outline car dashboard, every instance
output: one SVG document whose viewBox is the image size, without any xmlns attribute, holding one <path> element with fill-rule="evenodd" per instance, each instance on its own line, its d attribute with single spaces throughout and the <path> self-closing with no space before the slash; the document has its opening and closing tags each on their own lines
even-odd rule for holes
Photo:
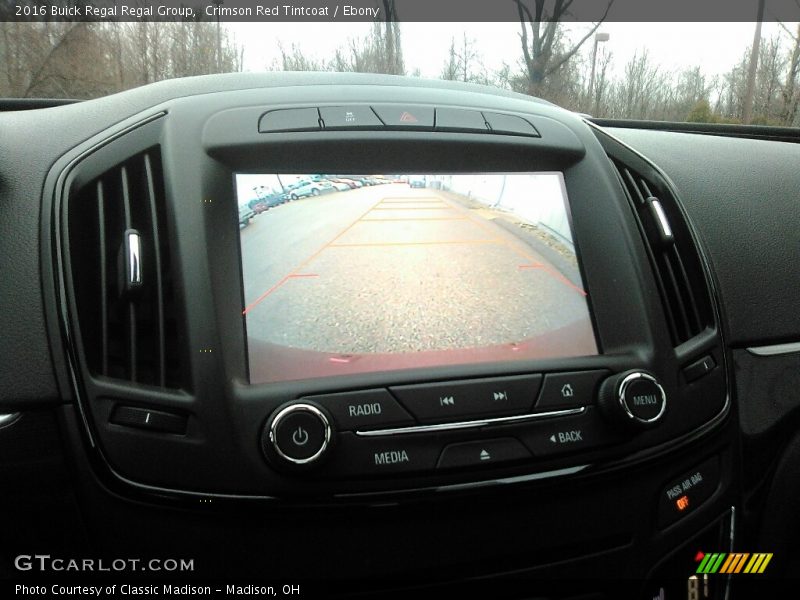
<svg viewBox="0 0 800 600">
<path fill-rule="evenodd" d="M 342 594 L 356 581 L 367 595 L 482 589 L 540 597 L 725 598 L 740 581 L 703 565 L 704 554 L 772 553 L 764 578 L 786 573 L 798 556 L 784 529 L 798 524 L 785 495 L 796 487 L 799 325 L 796 309 L 800 145 L 791 142 L 737 137 L 735 131 L 702 134 L 596 123 L 543 101 L 480 86 L 371 75 L 277 74 L 211 76 L 163 82 L 96 100 L 44 109 L 0 113 L 0 250 L 3 260 L 0 462 L 5 512 L 13 518 L 2 547 L 0 573 L 8 577 L 53 578 L 61 572 L 20 569 L 14 557 L 38 550 L 61 556 L 164 556 L 192 558 L 195 571 L 178 575 L 187 581 L 232 579 L 337 581 Z"/>
</svg>

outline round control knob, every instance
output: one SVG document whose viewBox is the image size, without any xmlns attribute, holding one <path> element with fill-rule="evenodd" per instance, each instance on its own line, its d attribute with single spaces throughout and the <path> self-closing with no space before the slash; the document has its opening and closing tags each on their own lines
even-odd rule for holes
<svg viewBox="0 0 800 600">
<path fill-rule="evenodd" d="M 600 389 L 598 404 L 601 411 L 610 421 L 638 429 L 654 426 L 662 417 L 666 409 L 666 393 L 655 377 L 643 371 L 633 370 L 613 376 L 604 381 Z"/>
<path fill-rule="evenodd" d="M 262 447 L 267 457 L 286 465 L 304 466 L 316 462 L 326 453 L 331 441 L 331 431 L 330 420 L 320 408 L 311 404 L 295 402 L 276 411 L 267 422 L 262 435 Z"/>
</svg>

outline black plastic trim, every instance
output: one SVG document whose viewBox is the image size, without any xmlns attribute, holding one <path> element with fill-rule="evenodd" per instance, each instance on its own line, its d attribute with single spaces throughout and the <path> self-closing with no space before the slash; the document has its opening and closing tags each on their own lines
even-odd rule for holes
<svg viewBox="0 0 800 600">
<path fill-rule="evenodd" d="M 216 369 L 223 369 L 229 384 L 226 394 L 229 398 L 224 402 L 218 399 L 213 403 L 197 404 L 198 413 L 193 415 L 194 399 L 184 394 L 155 394 L 155 390 L 133 390 L 117 383 L 103 381 L 93 382 L 94 392 L 103 391 L 112 401 L 125 399 L 126 402 L 143 403 L 151 402 L 154 409 L 160 406 L 190 412 L 188 436 L 193 435 L 193 425 L 205 428 L 194 431 L 195 435 L 201 432 L 205 437 L 203 443 L 217 449 L 216 443 L 229 438 L 229 433 L 236 433 L 236 446 L 238 450 L 247 454 L 244 466 L 252 472 L 268 471 L 262 461 L 257 465 L 246 462 L 252 459 L 260 460 L 259 456 L 252 453 L 247 442 L 250 438 L 250 426 L 258 427 L 264 417 L 253 419 L 253 415 L 263 410 L 288 390 L 298 394 L 320 393 L 320 382 L 311 383 L 307 382 L 290 386 L 249 386 L 239 384 L 242 371 L 246 363 L 237 363 L 237 357 L 244 355 L 236 336 L 223 335 L 231 324 L 241 326 L 234 315 L 225 318 L 231 322 L 221 320 L 224 308 L 233 304 L 224 300 L 235 295 L 232 291 L 226 296 L 219 291 L 219 286 L 213 287 L 214 291 L 214 312 L 208 313 L 208 308 L 196 309 L 206 311 L 215 321 L 210 320 L 202 331 L 194 331 L 193 336 L 208 335 L 210 331 L 215 331 L 214 335 L 220 335 L 222 343 L 232 346 L 222 353 L 225 361 L 219 360 L 213 369 L 204 369 L 197 360 L 192 366 L 195 375 L 202 379 L 197 383 L 198 394 L 205 394 L 205 380 L 216 383 L 212 387 L 216 389 L 219 385 L 219 380 L 216 376 Z M 201 157 L 204 170 L 204 186 L 194 186 L 208 191 L 217 204 L 203 218 L 208 220 L 202 222 L 209 228 L 203 232 L 207 240 L 216 244 L 208 247 L 208 259 L 212 267 L 212 274 L 221 272 L 219 267 L 225 264 L 230 272 L 230 253 L 234 249 L 229 234 L 236 231 L 236 219 L 226 200 L 232 191 L 229 177 L 222 176 L 243 164 L 240 160 L 245 156 L 246 143 L 242 146 L 233 145 L 207 149 L 210 157 Z M 610 182 L 614 181 L 611 166 L 602 161 L 603 156 L 590 131 L 582 130 L 578 124 L 574 129 L 564 126 L 567 131 L 571 130 L 580 144 L 595 143 L 594 147 L 584 162 L 579 158 L 580 154 L 574 152 L 558 153 L 547 155 L 548 149 L 544 147 L 534 148 L 535 144 L 522 143 L 517 137 L 513 144 L 504 145 L 499 136 L 486 136 L 482 133 L 482 138 L 495 137 L 495 142 L 488 141 L 485 148 L 498 166 L 503 164 L 503 157 L 517 156 L 513 161 L 505 163 L 507 167 L 525 162 L 531 158 L 548 161 L 565 169 L 568 190 L 571 198 L 581 198 L 582 210 L 586 213 L 590 196 L 587 175 L 600 173 Z M 603 328 L 600 332 L 600 343 L 613 348 L 617 351 L 588 360 L 557 361 L 543 362 L 537 369 L 543 372 L 595 368 L 608 368 L 612 370 L 621 370 L 635 360 L 632 349 L 623 347 L 622 340 L 628 339 L 628 344 L 632 343 L 633 337 L 623 335 L 608 328 Z M 431 476 L 401 482 L 389 482 L 390 485 L 382 490 L 371 489 L 369 485 L 359 485 L 351 481 L 343 490 L 338 488 L 325 490 L 318 486 L 301 484 L 297 491 L 321 499 L 329 497 L 332 492 L 339 492 L 356 494 L 378 492 L 389 496 L 402 492 L 402 488 L 416 489 L 445 488 L 453 483 L 458 487 L 469 482 L 462 476 L 444 477 Z M 511 369 L 504 365 L 492 365 L 481 371 L 474 369 L 469 373 L 452 369 L 446 370 L 441 369 L 425 373 L 392 374 L 392 382 L 382 380 L 382 384 L 401 384 L 413 381 L 444 380 L 449 378 L 510 375 L 526 372 L 520 364 Z M 656 317 L 658 313 L 657 303 L 642 299 L 646 307 L 641 314 L 647 314 L 651 321 L 652 329 L 639 330 L 640 341 L 647 338 L 636 351 L 640 354 L 638 360 L 646 361 L 665 358 L 664 369 L 671 368 L 674 359 L 666 355 L 667 349 L 661 341 L 649 340 L 654 330 L 661 334 Z M 183 497 L 186 493 L 194 497 L 240 497 L 238 493 L 187 491 L 169 490 L 169 486 L 153 485 L 140 482 L 134 483 L 101 454 L 104 465 L 102 470 L 114 480 L 125 483 L 129 491 L 131 486 L 142 489 L 157 490 L 159 495 L 173 493 Z M 498 480 L 506 483 L 516 477 L 539 470 L 548 471 L 560 471 L 576 464 L 575 457 L 526 466 L 522 472 L 517 467 L 499 470 L 497 474 Z M 310 148 L 322 149 L 322 145 L 316 145 L 316 140 L 308 134 L 275 134 L 275 145 L 285 144 L 290 145 L 295 144 L 297 149 Z M 419 146 L 418 142 L 431 139 L 419 133 L 391 132 L 372 143 L 384 143 L 389 142 L 408 145 L 409 149 L 415 146 Z M 470 149 L 474 149 L 474 136 L 454 134 L 434 134 L 444 147 L 448 145 L 453 148 L 466 148 L 468 142 Z M 176 146 L 166 151 L 165 168 L 168 172 L 170 166 L 185 158 L 198 159 L 198 151 Z M 641 449 L 648 444 L 639 441 L 638 448 L 631 447 L 632 455 L 640 457 L 650 457 L 659 455 L 674 445 L 660 443 L 647 451 Z M 352 389 L 372 384 L 368 377 L 358 378 L 358 385 L 344 380 L 322 391 L 333 392 L 342 389 Z M 627 247 L 638 256 L 642 255 L 635 243 L 633 233 L 626 227 L 622 233 L 623 238 L 616 241 L 621 247 Z M 597 255 L 592 259 L 592 273 L 598 286 L 602 279 L 598 273 L 599 261 L 607 262 L 608 258 Z M 346 132 L 333 141 L 340 143 L 348 143 L 363 139 L 362 134 Z M 626 277 L 633 278 L 633 273 L 642 268 L 642 264 L 625 263 L 621 255 L 617 258 L 626 270 Z M 685 435 L 676 436 L 682 444 L 707 431 L 703 426 L 696 430 L 686 431 Z M 577 242 L 591 230 L 591 225 L 584 218 L 583 225 L 578 224 Z M 78 160 L 84 160 L 98 148 L 108 144 L 108 140 L 98 140 Z M 600 472 L 612 467 L 620 458 L 612 460 L 607 456 L 600 461 L 601 465 L 597 467 Z M 246 160 L 264 169 L 263 155 L 259 156 L 249 155 Z M 604 317 L 607 323 L 613 311 L 609 312 L 609 298 L 607 294 L 612 290 L 605 290 L 606 313 Z M 105 409 L 95 403 L 90 408 L 95 414 L 95 420 Z M 614 218 L 621 217 L 625 212 L 614 203 Z M 163 444 L 159 446 L 160 440 L 153 438 L 152 453 L 159 447 L 167 448 Z M 217 252 L 219 243 L 230 245 L 224 254 Z M 267 495 L 242 493 L 241 497 L 274 497 Z M 165 126 L 164 140 L 169 141 L 169 127 Z M 237 421 L 235 424 L 225 411 L 233 412 Z M 178 119 L 171 127 L 181 128 L 182 120 Z M 593 294 L 592 277 L 588 281 L 589 292 Z M 598 458 L 587 456 L 588 462 L 598 463 Z M 192 217 L 200 213 L 195 212 L 186 216 L 193 225 Z M 80 175 L 86 180 L 91 180 L 90 173 Z M 674 422 L 673 427 L 676 431 L 680 430 L 679 423 Z M 277 156 L 279 160 L 288 160 L 285 154 Z M 80 386 L 76 387 L 78 396 L 82 397 Z M 79 405 L 84 409 L 86 400 L 82 399 Z M 727 411 L 728 403 L 725 406 L 718 417 Z M 535 120 L 550 119 L 555 123 L 559 123 L 554 119 L 543 117 Z M 714 417 L 711 424 L 716 425 L 720 422 Z M 210 285 L 215 282 L 212 276 L 212 280 L 203 285 Z M 194 162 L 192 168 L 196 167 L 202 163 Z M 189 277 L 197 277 L 198 273 L 191 273 Z M 263 154 L 264 146 L 262 140 L 260 149 Z M 60 230 L 57 226 L 49 235 Z M 653 352 L 658 353 L 657 357 L 649 356 Z M 181 118 L 186 119 L 190 117 L 184 113 Z M 73 365 L 79 371 L 77 360 Z M 235 247 L 235 252 L 238 257 L 239 249 Z M 210 325 L 216 321 L 216 329 Z M 82 376 L 77 373 L 72 373 L 78 378 Z M 223 415 L 222 421 L 215 417 Z M 457 157 L 452 157 L 448 160 L 455 161 Z M 305 168 L 309 166 L 305 163 L 300 167 Z M 135 129 L 129 129 L 128 133 L 133 133 Z M 212 241 L 211 233 L 216 233 Z M 244 427 L 243 422 L 251 424 Z M 120 448 L 116 448 L 115 452 L 119 453 Z M 517 155 L 512 155 L 512 151 L 516 151 Z M 98 162 L 97 169 L 102 166 Z M 125 144 L 130 151 L 130 145 Z M 62 187 L 64 181 L 62 172 Z M 618 216 L 616 210 L 621 210 Z M 220 216 L 226 217 L 220 221 Z M 243 331 L 238 334 L 243 337 Z M 285 490 L 279 494 L 285 495 Z M 271 160 L 267 165 L 272 166 Z M 632 328 L 628 333 L 633 334 Z M 235 376 L 230 379 L 232 372 Z M 594 244 L 597 248 L 598 240 Z M 205 135 L 209 134 L 206 128 Z M 77 164 L 73 161 L 71 165 Z"/>
<path fill-rule="evenodd" d="M 81 100 L 71 99 L 37 98 L 4 98 L 0 100 L 0 112 L 11 111 L 22 111 L 42 109 L 68 105 L 82 102 Z"/>
<path fill-rule="evenodd" d="M 637 120 L 597 118 L 589 117 L 586 121 L 601 127 L 610 127 L 628 129 L 653 130 L 710 135 L 728 137 L 800 143 L 800 128 L 756 125 L 724 124 L 696 123 L 661 121 Z"/>
</svg>

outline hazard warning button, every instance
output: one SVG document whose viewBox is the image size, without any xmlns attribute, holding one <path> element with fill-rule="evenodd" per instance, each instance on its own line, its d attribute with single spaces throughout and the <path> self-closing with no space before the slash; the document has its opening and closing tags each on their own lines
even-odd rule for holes
<svg viewBox="0 0 800 600">
<path fill-rule="evenodd" d="M 430 106 L 402 105 L 381 105 L 371 107 L 387 128 L 408 129 L 420 129 L 431 130 L 434 126 L 434 108 Z"/>
</svg>

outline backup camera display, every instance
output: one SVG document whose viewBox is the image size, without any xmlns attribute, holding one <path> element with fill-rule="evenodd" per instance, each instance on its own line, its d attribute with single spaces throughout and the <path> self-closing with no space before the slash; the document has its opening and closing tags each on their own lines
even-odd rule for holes
<svg viewBox="0 0 800 600">
<path fill-rule="evenodd" d="M 251 384 L 436 366 L 593 355 L 598 351 L 572 235 L 565 188 L 561 172 L 497 174 L 236 174 L 247 339 Z"/>
</svg>

